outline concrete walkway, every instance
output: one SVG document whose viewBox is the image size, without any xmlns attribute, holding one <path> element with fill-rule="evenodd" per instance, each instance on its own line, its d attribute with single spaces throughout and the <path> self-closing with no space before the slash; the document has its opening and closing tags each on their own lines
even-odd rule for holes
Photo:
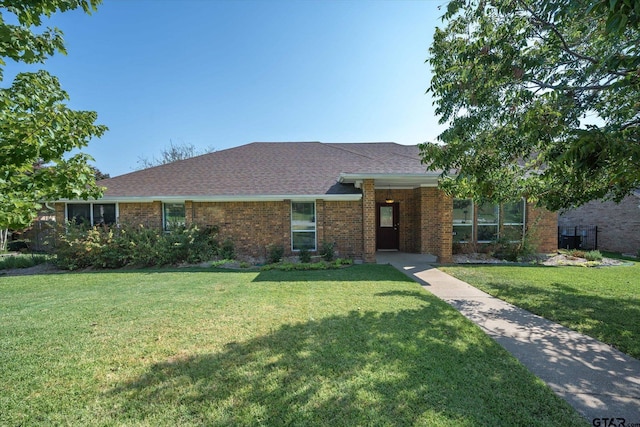
<svg viewBox="0 0 640 427">
<path fill-rule="evenodd" d="M 428 255 L 409 254 L 397 252 L 377 252 L 377 264 L 390 264 L 422 284 L 424 288 L 448 303 L 477 325 L 513 355 L 534 374 L 547 383 L 554 392 L 563 398 L 592 423 L 595 419 L 611 418 L 625 418 L 626 425 L 635 424 L 640 425 L 640 361 L 630 357 L 609 346 L 491 296 L 434 268 L 430 263 L 434 259 Z M 619 419 L 615 425 L 621 425 Z"/>
</svg>

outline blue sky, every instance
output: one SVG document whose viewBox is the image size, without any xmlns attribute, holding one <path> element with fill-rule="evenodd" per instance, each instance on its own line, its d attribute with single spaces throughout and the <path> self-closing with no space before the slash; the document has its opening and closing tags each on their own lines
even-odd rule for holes
<svg viewBox="0 0 640 427">
<path fill-rule="evenodd" d="M 219 150 L 257 141 L 396 142 L 409 145 L 434 140 L 444 127 L 438 125 L 430 96 L 425 93 L 430 81 L 429 67 L 425 62 L 435 27 L 440 21 L 442 1 L 320 1 L 106 0 L 92 16 L 74 11 L 54 16 L 48 24 L 62 29 L 69 55 L 54 55 L 43 67 L 58 77 L 71 98 L 71 108 L 97 111 L 100 123 L 110 128 L 104 137 L 92 141 L 86 151 L 94 157 L 97 168 L 114 176 L 137 169 L 139 157 L 151 158 L 172 142 Z M 9 84 L 15 72 L 30 69 L 22 65 L 6 67 L 4 85 Z"/>
</svg>

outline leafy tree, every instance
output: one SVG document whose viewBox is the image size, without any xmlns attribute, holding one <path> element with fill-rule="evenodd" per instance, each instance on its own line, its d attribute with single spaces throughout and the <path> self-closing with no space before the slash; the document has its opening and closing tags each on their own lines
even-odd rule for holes
<svg viewBox="0 0 640 427">
<path fill-rule="evenodd" d="M 175 144 L 170 140 L 170 145 L 162 149 L 158 158 L 154 157 L 151 159 L 144 157 L 139 157 L 138 162 L 140 166 L 139 169 L 143 169 L 170 163 L 194 157 L 200 155 L 209 153 L 214 151 L 215 149 L 210 147 L 203 150 L 198 150 L 194 145 L 189 143 Z"/>
<path fill-rule="evenodd" d="M 97 181 L 110 178 L 110 174 L 106 173 L 104 173 L 97 168 L 92 166 L 91 167 L 91 168 L 93 171 L 96 182 Z"/>
<path fill-rule="evenodd" d="M 61 198 L 79 198 L 100 197 L 101 189 L 95 185 L 94 170 L 88 163 L 91 159 L 88 155 L 81 153 L 69 156 L 69 151 L 85 147 L 93 137 L 100 137 L 106 130 L 105 126 L 95 124 L 97 113 L 87 111 L 75 111 L 67 107 L 68 95 L 61 87 L 57 78 L 44 71 L 18 74 L 10 85 L 0 87 L 0 229 L 14 228 L 19 229 L 26 227 L 34 218 L 40 206 L 39 202 Z M 87 13 L 94 11 L 101 0 L 0 0 L 0 81 L 6 59 L 26 63 L 42 63 L 55 52 L 65 53 L 62 32 L 56 28 L 46 28 L 40 32 L 44 18 L 56 13 L 81 8 Z M 10 21 L 17 24 L 8 24 L 4 18 L 8 14 Z M 0 250 L 4 250 L 5 239 L 1 240 Z"/>
<path fill-rule="evenodd" d="M 619 201 L 640 185 L 640 0 L 454 0 L 449 3 L 443 17 L 446 27 L 436 29 L 428 61 L 434 70 L 429 90 L 434 96 L 440 122 L 450 125 L 438 138 L 445 144 L 426 143 L 422 145 L 423 160 L 430 170 L 444 170 L 440 184 L 450 194 L 494 201 L 505 201 L 523 196 L 553 210 L 580 205 L 590 200 L 602 198 Z"/>
</svg>

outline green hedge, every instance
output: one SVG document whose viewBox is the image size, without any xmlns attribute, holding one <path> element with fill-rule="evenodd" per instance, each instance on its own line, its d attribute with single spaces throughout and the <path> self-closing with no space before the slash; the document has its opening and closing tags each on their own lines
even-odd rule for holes
<svg viewBox="0 0 640 427">
<path fill-rule="evenodd" d="M 126 266 L 139 266 L 144 267 L 153 266 L 174 265 L 182 263 L 197 263 L 214 259 L 223 252 L 226 258 L 234 253 L 232 242 L 227 240 L 221 247 L 218 240 L 218 227 L 199 228 L 195 226 L 177 228 L 169 232 L 141 227 L 126 227 L 112 228 L 94 227 L 89 229 L 69 223 L 65 230 L 59 233 L 56 245 L 56 256 L 55 263 L 58 267 L 71 270 L 90 267 L 101 268 L 120 268 Z"/>
</svg>

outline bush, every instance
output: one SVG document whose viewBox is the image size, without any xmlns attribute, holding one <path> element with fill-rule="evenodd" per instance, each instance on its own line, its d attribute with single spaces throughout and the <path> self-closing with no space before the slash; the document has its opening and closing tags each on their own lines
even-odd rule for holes
<svg viewBox="0 0 640 427">
<path fill-rule="evenodd" d="M 301 263 L 309 263 L 311 259 L 311 255 L 310 251 L 306 248 L 301 248 L 303 249 L 300 249 L 298 256 Z"/>
<path fill-rule="evenodd" d="M 184 263 L 196 263 L 209 260 L 218 255 L 219 247 L 217 239 L 218 229 L 214 227 L 199 228 L 195 226 L 189 227 L 177 227 L 167 233 L 159 230 L 142 227 L 100 228 L 87 228 L 69 223 L 66 228 L 60 231 L 56 247 L 56 264 L 61 268 L 72 270 L 89 267 L 106 268 L 120 268 L 126 266 L 157 266 Z M 234 246 L 226 244 L 226 250 Z"/>
<path fill-rule="evenodd" d="M 277 263 L 268 264 L 261 267 L 261 271 L 270 271 L 274 270 L 281 271 L 298 271 L 321 270 L 336 269 L 341 266 L 335 263 L 330 263 L 323 261 L 313 263 L 293 263 L 289 262 Z"/>
<path fill-rule="evenodd" d="M 320 252 L 320 254 L 325 261 L 329 262 L 333 260 L 335 254 L 334 245 L 334 244 L 330 242 L 323 242 Z"/>
<path fill-rule="evenodd" d="M 223 259 L 235 259 L 236 255 L 235 252 L 235 247 L 234 242 L 230 239 L 226 239 L 223 243 L 219 251 L 219 256 Z"/>
<path fill-rule="evenodd" d="M 573 249 L 568 252 L 568 255 L 573 257 L 580 258 L 585 258 L 586 254 L 586 252 L 582 250 L 577 249 Z"/>
<path fill-rule="evenodd" d="M 7 269 L 26 268 L 45 263 L 45 262 L 49 261 L 49 256 L 45 255 L 35 255 L 21 254 L 19 255 L 14 255 L 4 256 L 0 257 L 0 270 Z"/>
<path fill-rule="evenodd" d="M 16 240 L 12 241 L 7 242 L 7 250 L 11 252 L 16 252 L 20 251 L 21 252 L 25 251 L 29 249 L 29 242 L 26 240 Z"/>
<path fill-rule="evenodd" d="M 280 262 L 284 254 L 284 247 L 281 245 L 271 245 L 268 249 L 267 259 L 267 263 L 272 264 Z"/>
<path fill-rule="evenodd" d="M 599 250 L 592 250 L 594 251 L 589 251 L 584 254 L 584 258 L 588 261 L 601 261 L 603 257 Z"/>
<path fill-rule="evenodd" d="M 500 259 L 513 262 L 520 261 L 535 254 L 537 248 L 530 238 L 526 234 L 523 239 L 519 236 L 512 236 L 505 235 L 496 242 L 493 251 L 493 256 Z"/>
</svg>

